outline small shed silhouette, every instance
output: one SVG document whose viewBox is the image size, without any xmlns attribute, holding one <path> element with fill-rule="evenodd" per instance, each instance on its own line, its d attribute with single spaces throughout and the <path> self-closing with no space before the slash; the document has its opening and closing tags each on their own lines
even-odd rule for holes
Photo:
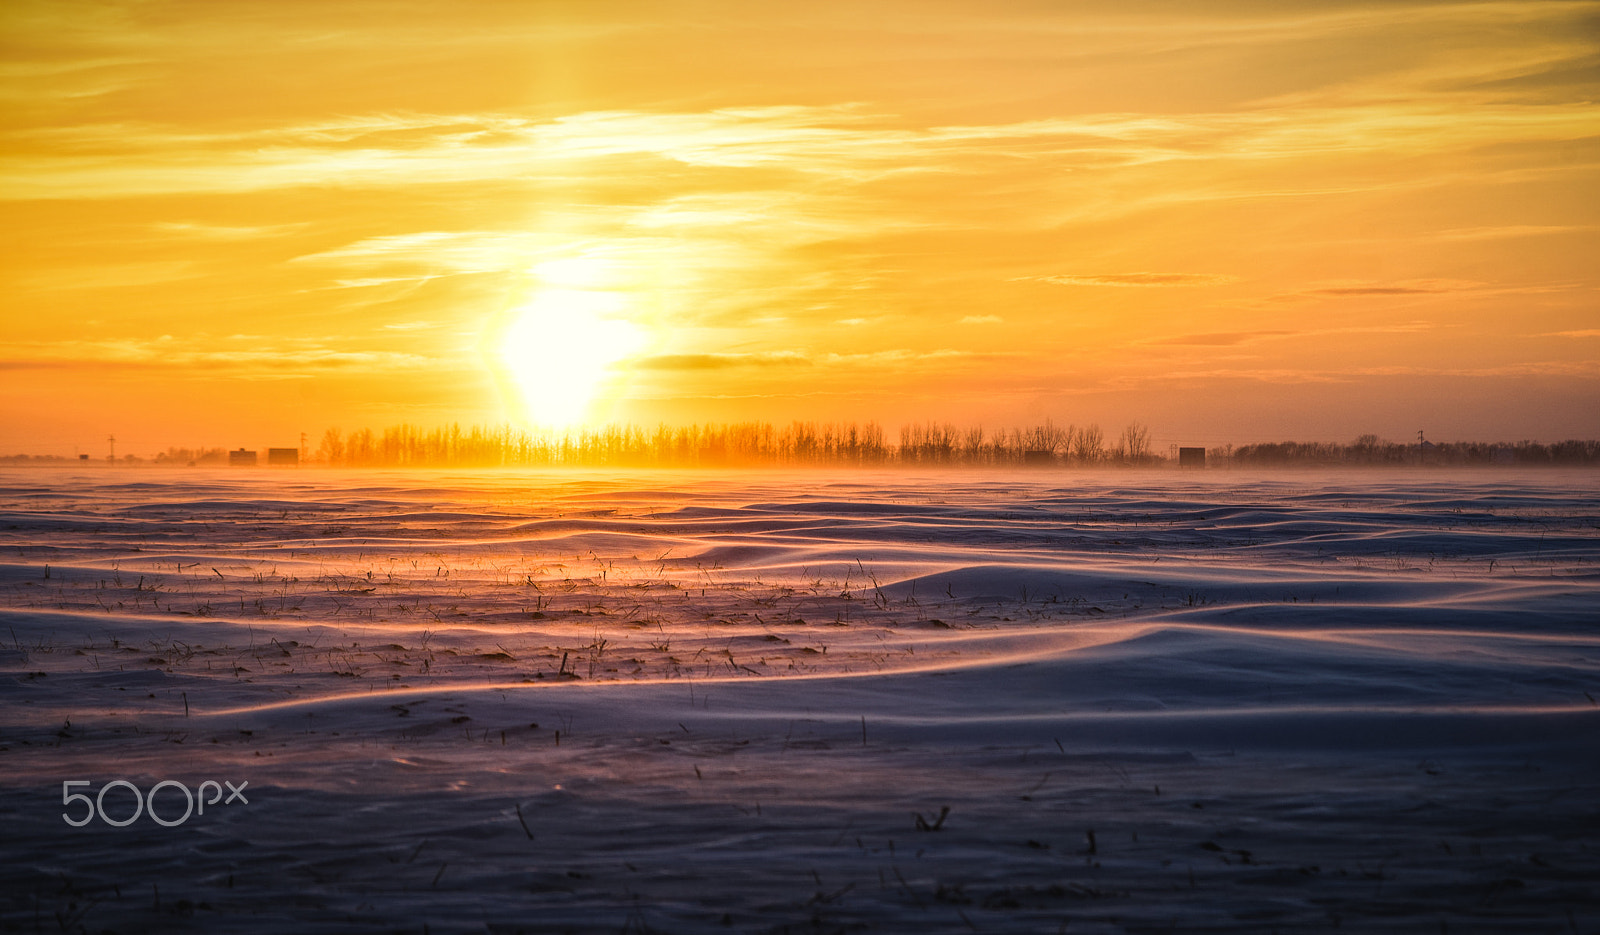
<svg viewBox="0 0 1600 935">
<path fill-rule="evenodd" d="M 1053 452 L 1049 450 L 1024 450 L 1024 465 L 1030 467 L 1048 467 L 1054 465 L 1056 460 Z"/>
<path fill-rule="evenodd" d="M 272 466 L 297 466 L 299 452 L 298 448 L 269 448 L 267 454 L 267 465 Z"/>
<path fill-rule="evenodd" d="M 258 460 L 256 451 L 241 448 L 228 453 L 228 461 L 230 466 L 237 467 L 253 467 L 257 465 Z"/>
<path fill-rule="evenodd" d="M 1206 461 L 1206 449 L 1202 447 L 1179 447 L 1178 452 L 1178 458 L 1179 466 L 1185 468 L 1204 468 Z"/>
</svg>

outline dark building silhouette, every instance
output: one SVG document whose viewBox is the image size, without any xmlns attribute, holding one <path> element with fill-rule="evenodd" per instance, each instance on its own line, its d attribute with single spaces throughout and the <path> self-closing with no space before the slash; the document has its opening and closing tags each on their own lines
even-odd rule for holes
<svg viewBox="0 0 1600 935">
<path fill-rule="evenodd" d="M 1206 449 L 1202 447 L 1180 447 L 1178 451 L 1178 458 L 1179 466 L 1185 468 L 1204 468 L 1206 461 Z"/>
<path fill-rule="evenodd" d="M 298 466 L 299 448 L 269 448 L 267 454 L 267 465 L 272 466 Z"/>
<path fill-rule="evenodd" d="M 257 452 L 241 448 L 228 453 L 228 459 L 229 465 L 235 467 L 255 467 L 258 461 Z"/>
</svg>

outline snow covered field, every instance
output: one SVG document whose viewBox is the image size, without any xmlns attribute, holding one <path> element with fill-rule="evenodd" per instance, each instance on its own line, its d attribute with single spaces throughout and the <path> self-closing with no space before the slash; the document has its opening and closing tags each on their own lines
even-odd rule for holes
<svg viewBox="0 0 1600 935">
<path fill-rule="evenodd" d="M 1598 932 L 1600 924 L 1600 482 L 1592 474 L 878 473 L 343 473 L 84 469 L 0 471 L 0 931 L 819 932 Z M 203 782 L 205 811 L 175 822 Z"/>
</svg>

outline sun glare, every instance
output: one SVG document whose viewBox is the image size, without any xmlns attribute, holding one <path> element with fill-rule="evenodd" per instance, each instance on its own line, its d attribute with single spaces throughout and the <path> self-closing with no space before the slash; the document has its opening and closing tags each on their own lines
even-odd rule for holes
<svg viewBox="0 0 1600 935">
<path fill-rule="evenodd" d="M 519 389 L 530 423 L 559 427 L 584 421 L 615 364 L 634 352 L 643 342 L 637 326 L 617 316 L 623 306 L 622 297 L 612 292 L 571 289 L 544 289 L 517 312 L 501 343 L 501 356 L 508 373 Z"/>
</svg>

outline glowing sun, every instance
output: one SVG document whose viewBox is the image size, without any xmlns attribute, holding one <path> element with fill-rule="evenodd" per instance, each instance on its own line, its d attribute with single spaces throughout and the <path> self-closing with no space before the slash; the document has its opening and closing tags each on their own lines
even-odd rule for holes
<svg viewBox="0 0 1600 935">
<path fill-rule="evenodd" d="M 508 374 L 519 388 L 531 423 L 562 427 L 583 421 L 615 364 L 635 351 L 643 341 L 638 327 L 614 316 L 622 306 L 621 296 L 612 292 L 560 288 L 540 290 L 529 303 L 516 311 L 501 343 L 501 358 Z"/>
</svg>

